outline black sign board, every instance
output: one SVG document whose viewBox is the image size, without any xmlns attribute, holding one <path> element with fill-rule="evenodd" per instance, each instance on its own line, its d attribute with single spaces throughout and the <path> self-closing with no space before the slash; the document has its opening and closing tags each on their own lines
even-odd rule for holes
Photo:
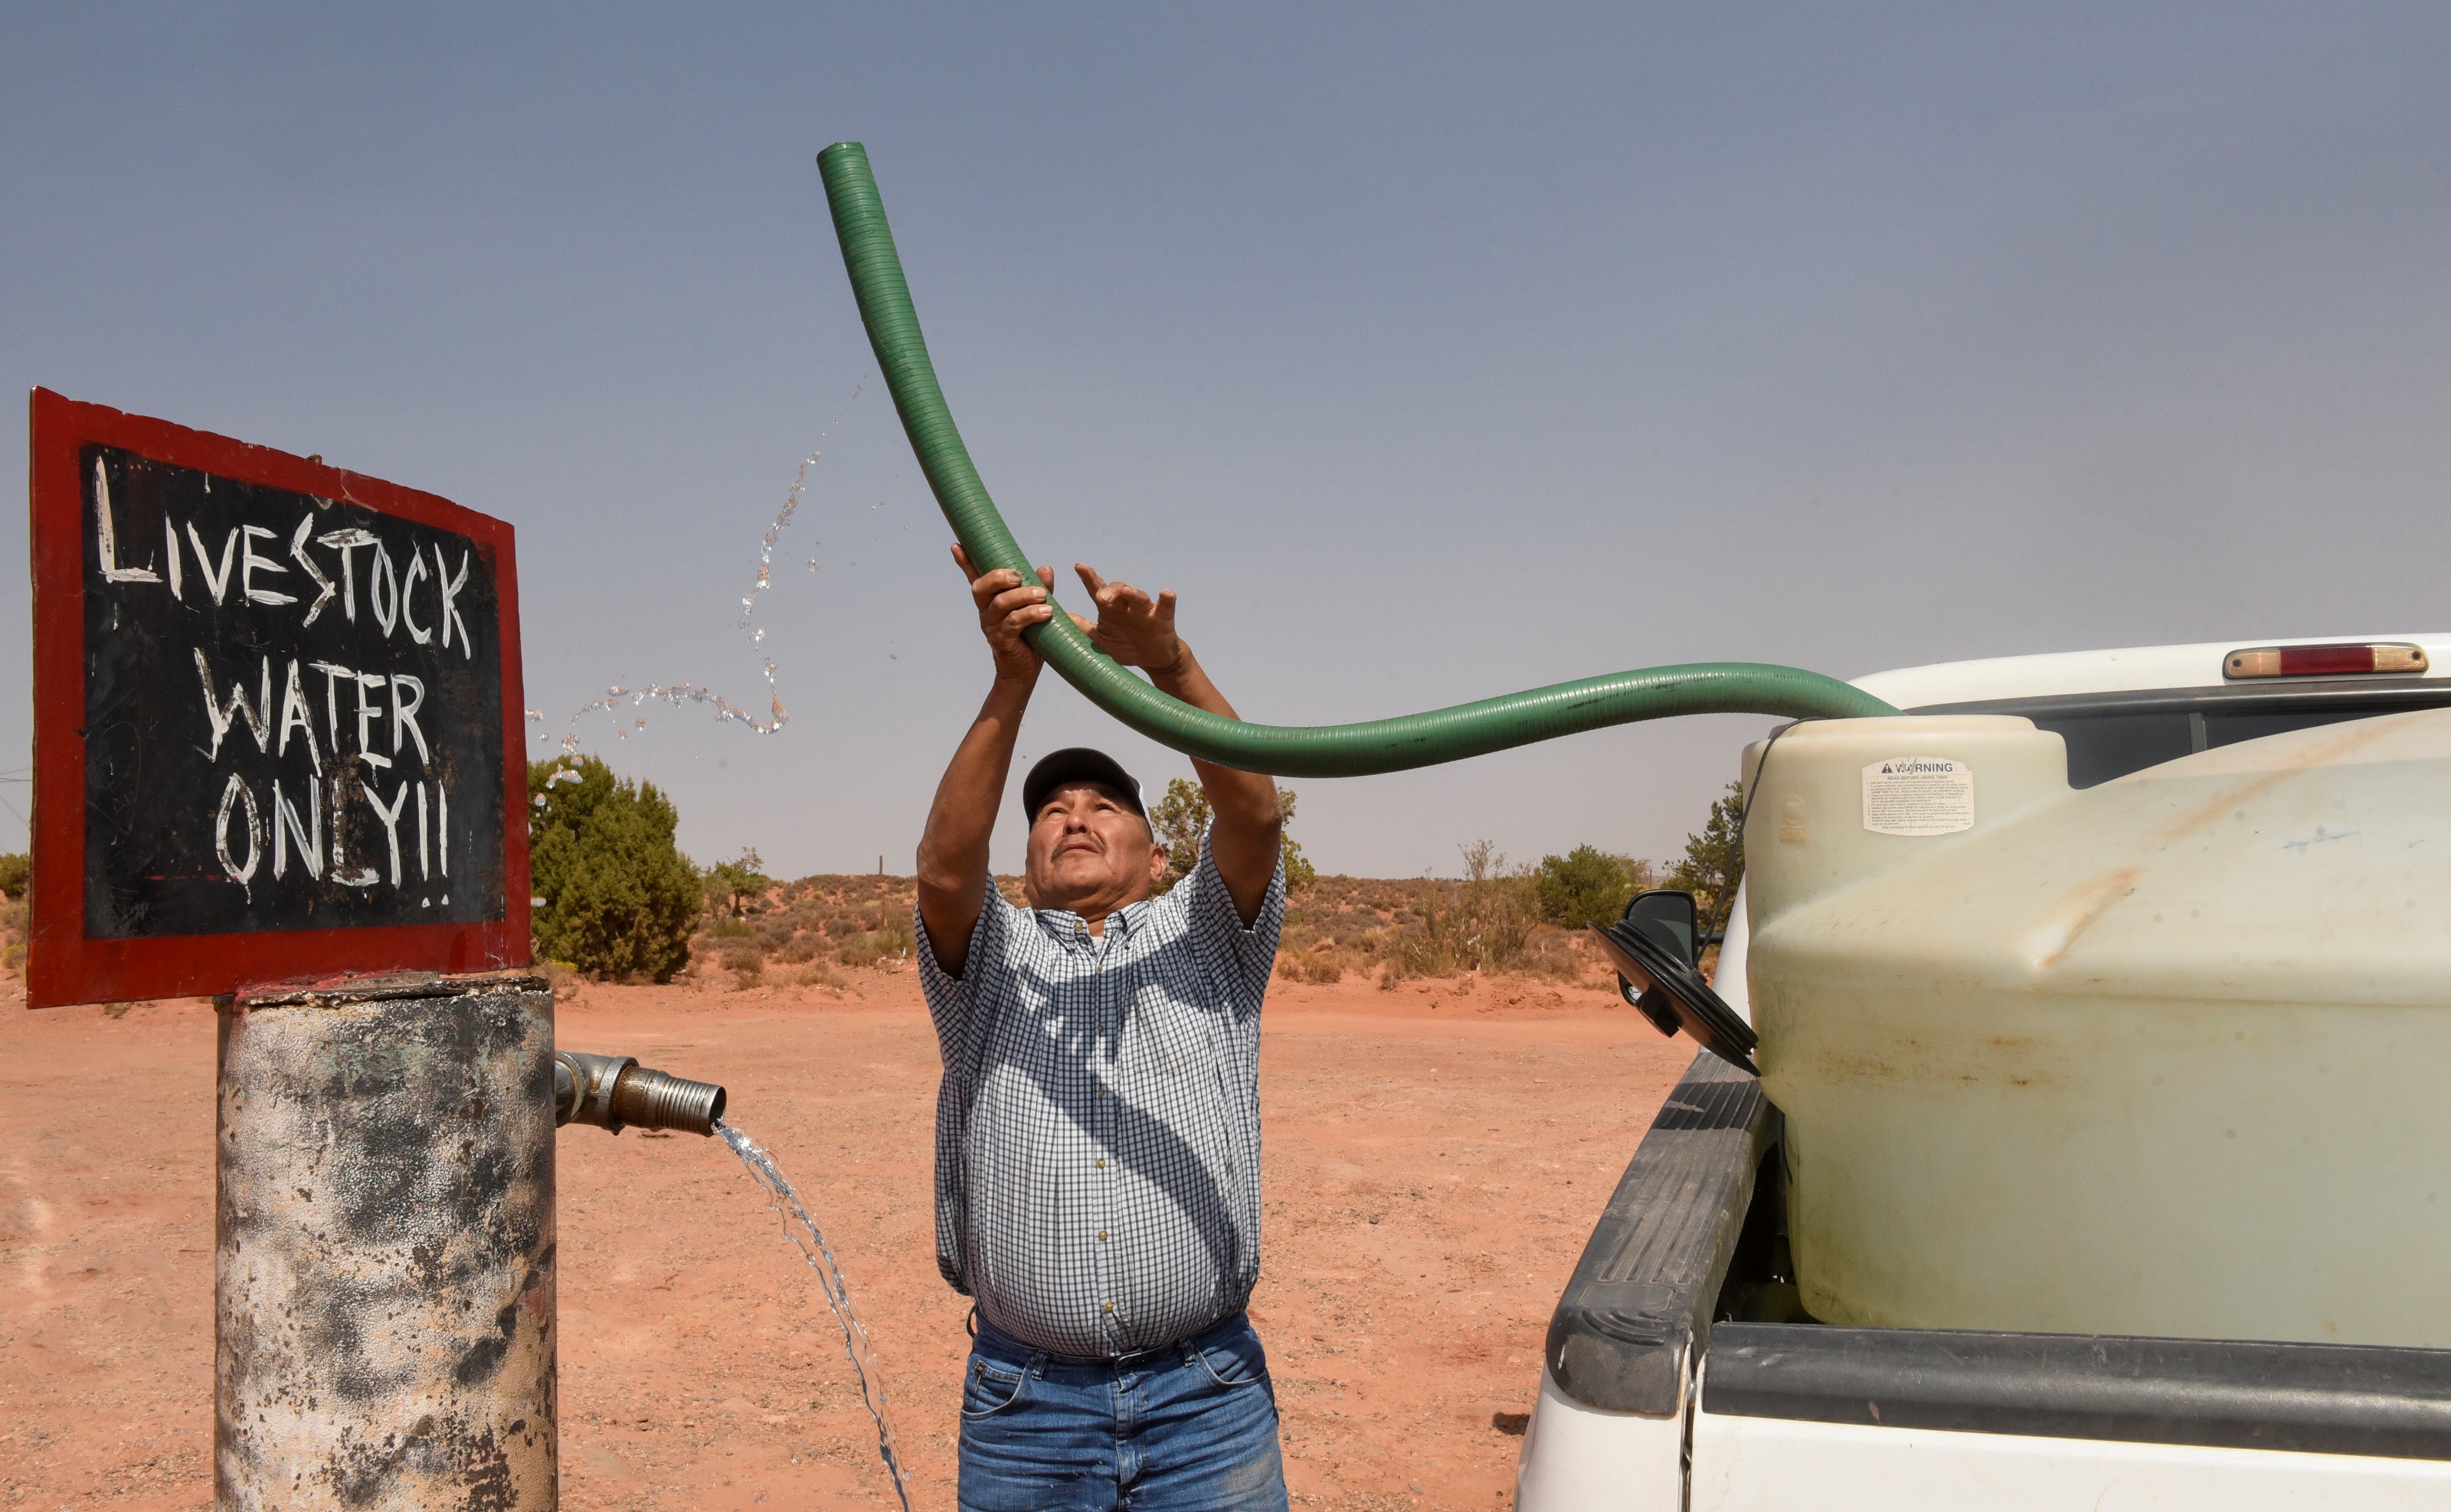
<svg viewBox="0 0 2451 1512">
<path fill-rule="evenodd" d="M 35 392 L 33 412 L 37 677 L 36 838 L 29 1001 L 36 1005 L 227 990 L 255 982 L 400 969 L 473 970 L 525 962 L 527 919 L 523 753 L 512 543 L 509 526 L 429 496 L 302 459 Z"/>
</svg>

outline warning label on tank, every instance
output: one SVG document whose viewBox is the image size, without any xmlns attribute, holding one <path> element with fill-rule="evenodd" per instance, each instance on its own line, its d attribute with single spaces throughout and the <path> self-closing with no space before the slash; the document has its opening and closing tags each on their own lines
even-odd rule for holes
<svg viewBox="0 0 2451 1512">
<path fill-rule="evenodd" d="M 1912 756 L 1875 761 L 1862 768 L 1863 823 L 1865 830 L 1878 834 L 1915 836 L 1947 835 L 1970 830 L 1974 824 L 1974 777 L 1967 763 L 1945 757 Z"/>
</svg>

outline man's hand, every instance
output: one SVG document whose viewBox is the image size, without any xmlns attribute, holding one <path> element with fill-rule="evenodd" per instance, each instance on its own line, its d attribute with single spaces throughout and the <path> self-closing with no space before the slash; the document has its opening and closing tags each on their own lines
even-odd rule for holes
<svg viewBox="0 0 2451 1512">
<path fill-rule="evenodd" d="M 1027 583 L 1020 573 L 1008 568 L 978 574 L 961 544 L 952 546 L 952 558 L 970 581 L 971 592 L 978 610 L 982 631 L 990 644 L 998 681 L 1034 682 L 1044 662 L 1023 638 L 1024 630 L 1050 619 L 1055 610 L 1049 600 L 1052 580 L 1051 567 L 1037 568 L 1038 583 Z M 1075 616 L 1074 622 L 1087 632 L 1091 627 Z"/>
<path fill-rule="evenodd" d="M 966 578 L 995 663 L 995 682 L 940 782 L 917 852 L 917 891 L 920 915 L 937 962 L 953 976 L 964 972 L 971 933 L 988 892 L 990 833 L 1005 788 L 1018 727 L 1044 663 L 1023 638 L 1024 630 L 1051 619 L 1051 569 L 1040 567 L 1036 584 L 1007 568 L 980 575 L 958 543 L 951 553 Z"/>
<path fill-rule="evenodd" d="M 1084 626 L 1095 645 L 1122 664 L 1145 668 L 1154 677 L 1173 673 L 1182 659 L 1185 649 L 1175 630 L 1176 596 L 1172 590 L 1163 591 L 1154 601 L 1142 590 L 1124 582 L 1108 582 L 1087 563 L 1076 563 L 1076 571 L 1100 610 L 1096 624 Z"/>
<path fill-rule="evenodd" d="M 1084 627 L 1097 646 L 1124 665 L 1145 668 L 1157 689 L 1199 709 L 1229 718 L 1239 717 L 1175 630 L 1176 596 L 1167 590 L 1154 599 L 1127 583 L 1109 583 L 1085 562 L 1075 569 L 1098 604 L 1099 620 Z M 1273 778 L 1193 759 L 1193 765 L 1210 803 L 1213 822 L 1208 844 L 1234 904 L 1246 926 L 1254 920 L 1278 863 L 1283 820 Z"/>
</svg>

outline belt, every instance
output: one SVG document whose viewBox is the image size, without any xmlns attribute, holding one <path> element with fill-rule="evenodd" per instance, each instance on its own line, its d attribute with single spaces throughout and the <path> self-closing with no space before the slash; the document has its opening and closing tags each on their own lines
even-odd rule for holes
<svg viewBox="0 0 2451 1512">
<path fill-rule="evenodd" d="M 965 1323 L 970 1336 L 976 1340 L 984 1328 L 998 1340 L 1035 1362 L 1071 1367 L 1108 1367 L 1122 1365 L 1162 1355 L 1185 1355 L 1198 1340 L 1241 1317 L 1240 1310 L 1169 1343 L 1102 1356 L 1078 1356 L 1039 1348 L 1002 1330 L 984 1318 L 974 1303 Z"/>
</svg>

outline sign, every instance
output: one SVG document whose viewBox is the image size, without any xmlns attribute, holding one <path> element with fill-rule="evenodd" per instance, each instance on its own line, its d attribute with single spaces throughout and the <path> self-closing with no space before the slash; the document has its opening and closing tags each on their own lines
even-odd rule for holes
<svg viewBox="0 0 2451 1512">
<path fill-rule="evenodd" d="M 244 985 L 386 970 L 480 971 L 527 963 L 529 943 L 522 701 L 512 528 L 434 496 L 267 449 L 34 390 L 30 420 L 36 719 L 29 1007 L 225 992 Z"/>
<path fill-rule="evenodd" d="M 1931 836 L 1971 830 L 1975 822 L 1974 775 L 1965 762 L 1938 756 L 1898 756 L 1870 763 L 1862 769 L 1863 826 L 1869 832 L 1892 835 Z"/>
</svg>

